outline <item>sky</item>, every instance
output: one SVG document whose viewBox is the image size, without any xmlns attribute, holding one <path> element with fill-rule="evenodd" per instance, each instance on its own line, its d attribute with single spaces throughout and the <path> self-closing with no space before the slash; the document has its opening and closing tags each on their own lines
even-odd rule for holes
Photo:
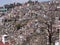
<svg viewBox="0 0 60 45">
<path fill-rule="evenodd" d="M 0 6 L 4 6 L 3 5 L 12 3 L 17 2 L 23 3 L 29 1 L 27 0 L 0 0 Z M 37 0 L 40 1 L 49 1 L 47 0 Z M 34 1 L 35 0 L 33 0 L 33 1 Z"/>
</svg>

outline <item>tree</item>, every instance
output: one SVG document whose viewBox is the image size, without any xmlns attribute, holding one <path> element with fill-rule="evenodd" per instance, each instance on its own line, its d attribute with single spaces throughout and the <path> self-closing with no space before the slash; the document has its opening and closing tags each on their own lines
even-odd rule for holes
<svg viewBox="0 0 60 45">
<path fill-rule="evenodd" d="M 51 10 L 48 11 L 45 14 L 45 17 L 43 17 L 44 20 L 42 20 L 45 25 L 47 25 L 47 27 L 46 27 L 46 32 L 48 34 L 48 37 L 49 39 L 48 40 L 49 40 L 49 45 L 52 45 L 51 43 L 52 43 L 52 36 L 53 36 L 54 32 L 53 32 L 53 26 L 55 21 L 55 18 L 57 15 L 55 14 L 56 11 L 60 12 L 58 10 L 55 10 L 55 7 L 54 10 L 52 8 L 55 4 L 53 3 L 53 5 L 50 4 L 51 6 L 49 8 L 51 8 Z M 48 17 L 48 20 L 46 20 L 47 18 L 46 17 Z M 47 13 L 49 13 L 47 14 Z M 58 14 L 58 13 L 57 13 Z M 59 16 L 59 15 L 58 16 Z M 44 19 L 45 18 L 45 19 Z"/>
</svg>

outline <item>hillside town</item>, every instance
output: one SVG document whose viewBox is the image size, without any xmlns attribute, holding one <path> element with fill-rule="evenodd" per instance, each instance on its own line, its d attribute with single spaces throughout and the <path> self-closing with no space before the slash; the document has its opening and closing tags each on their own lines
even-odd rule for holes
<svg viewBox="0 0 60 45">
<path fill-rule="evenodd" d="M 50 1 L 44 2 L 34 1 L 28 0 L 30 1 L 20 4 L 22 3 L 18 3 L 8 4 L 10 5 L 7 4 L 2 7 L 0 7 L 0 45 L 59 45 L 60 39 L 60 32 L 59 34 L 60 30 L 59 32 L 60 28 L 60 2 L 58 1 Z"/>
</svg>

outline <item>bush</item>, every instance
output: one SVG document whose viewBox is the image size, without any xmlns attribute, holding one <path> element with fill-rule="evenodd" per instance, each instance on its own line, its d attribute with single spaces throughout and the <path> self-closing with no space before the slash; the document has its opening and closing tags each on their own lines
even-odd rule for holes
<svg viewBox="0 0 60 45">
<path fill-rule="evenodd" d="M 17 31 L 18 30 L 22 27 L 20 24 L 16 24 Z"/>
</svg>

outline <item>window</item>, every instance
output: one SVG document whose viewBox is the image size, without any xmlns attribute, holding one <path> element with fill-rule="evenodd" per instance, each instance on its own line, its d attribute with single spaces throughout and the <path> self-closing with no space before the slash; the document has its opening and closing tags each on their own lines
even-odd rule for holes
<svg viewBox="0 0 60 45">
<path fill-rule="evenodd" d="M 57 33 L 59 33 L 59 29 L 57 29 Z"/>
<path fill-rule="evenodd" d="M 60 21 L 60 16 L 59 19 Z"/>
<path fill-rule="evenodd" d="M 5 38 L 5 42 L 7 42 L 8 38 L 8 36 L 3 37 Z"/>
</svg>

